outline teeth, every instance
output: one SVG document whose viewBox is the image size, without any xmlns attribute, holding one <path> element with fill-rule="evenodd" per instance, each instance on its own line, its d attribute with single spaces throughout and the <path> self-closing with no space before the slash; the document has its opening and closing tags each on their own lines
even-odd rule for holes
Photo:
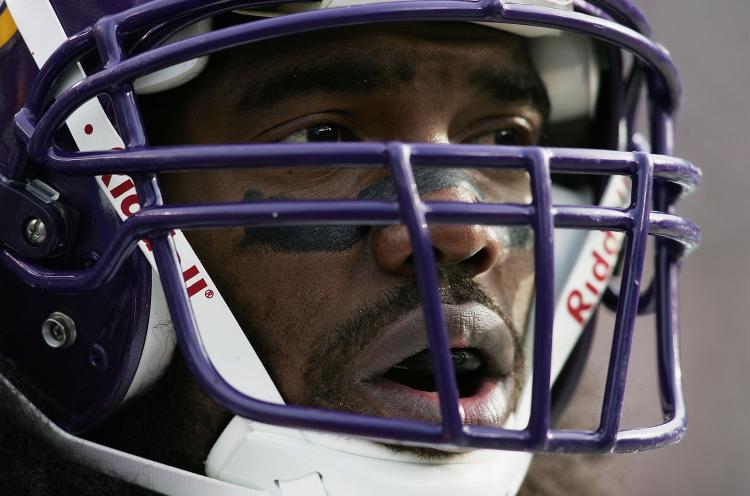
<svg viewBox="0 0 750 496">
<path fill-rule="evenodd" d="M 483 364 L 483 361 L 480 354 L 475 349 L 456 349 L 451 351 L 451 355 L 454 367 L 457 372 L 468 372 L 475 371 L 481 368 Z"/>
</svg>

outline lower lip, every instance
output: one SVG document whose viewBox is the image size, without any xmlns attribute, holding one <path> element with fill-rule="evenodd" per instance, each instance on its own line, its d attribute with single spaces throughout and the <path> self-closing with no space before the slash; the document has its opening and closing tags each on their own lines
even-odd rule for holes
<svg viewBox="0 0 750 496">
<path fill-rule="evenodd" d="M 434 423 L 440 423 L 441 419 L 439 396 L 437 392 L 421 391 L 387 379 L 379 379 L 368 384 L 367 393 L 371 400 L 377 402 L 379 413 L 387 417 L 418 420 Z M 510 411 L 509 407 L 510 395 L 509 378 L 502 379 L 484 378 L 475 395 L 459 398 L 459 411 L 463 425 L 478 425 L 492 427 L 499 427 L 503 425 Z"/>
</svg>

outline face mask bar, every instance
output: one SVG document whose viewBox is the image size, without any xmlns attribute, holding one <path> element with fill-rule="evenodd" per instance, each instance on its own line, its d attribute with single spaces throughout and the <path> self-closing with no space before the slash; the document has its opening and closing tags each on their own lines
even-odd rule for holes
<svg viewBox="0 0 750 496">
<path fill-rule="evenodd" d="M 142 209 L 124 222 L 97 264 L 84 271 L 49 270 L 4 250 L 0 256 L 3 264 L 30 285 L 65 292 L 90 291 L 109 280 L 142 238 L 150 241 L 176 328 L 179 345 L 196 379 L 211 396 L 233 413 L 266 423 L 429 445 L 535 451 L 618 452 L 654 448 L 680 439 L 686 423 L 677 352 L 677 260 L 699 240 L 697 226 L 668 212 L 678 195 L 695 187 L 701 173 L 688 162 L 663 155 L 671 152 L 671 117 L 680 93 L 676 73 L 665 51 L 640 34 L 606 20 L 630 15 L 627 4 L 610 0 L 608 13 L 588 2 L 576 2 L 581 11 L 607 15 L 593 23 L 588 15 L 496 1 L 465 2 L 451 1 L 413 2 L 311 12 L 235 26 L 176 43 L 127 58 L 119 41 L 127 33 L 165 20 L 176 13 L 197 12 L 197 18 L 245 6 L 249 2 L 222 2 L 209 12 L 202 1 L 159 1 L 107 18 L 66 42 L 43 68 L 31 93 L 30 104 L 17 115 L 16 124 L 21 147 L 7 170 L 9 177 L 19 179 L 27 157 L 60 174 L 76 176 L 127 174 L 133 178 Z M 655 154 L 527 147 L 384 144 L 234 145 L 148 148 L 131 83 L 136 78 L 176 63 L 238 45 L 291 34 L 370 22 L 416 21 L 420 20 L 503 21 L 576 31 L 600 38 L 637 55 L 649 71 L 652 135 Z M 168 235 L 171 229 L 257 225 L 320 224 L 407 224 L 413 249 L 442 414 L 441 425 L 266 403 L 242 394 L 219 374 L 201 343 L 173 243 Z M 528 225 L 534 230 L 535 312 L 531 417 L 525 431 L 463 425 L 459 417 L 457 391 L 442 314 L 433 254 L 427 224 L 431 222 L 471 224 Z M 617 300 L 617 315 L 600 425 L 595 432 L 550 429 L 550 379 L 552 324 L 554 308 L 552 253 L 554 228 L 607 229 L 626 233 L 625 268 Z M 163 206 L 155 174 L 169 171 L 252 166 L 383 166 L 389 168 L 398 192 L 398 201 L 289 201 Z M 623 431 L 619 427 L 634 321 L 638 310 L 640 282 L 648 234 L 657 236 L 655 290 L 662 401 L 666 422 L 660 426 Z M 494 167 L 527 171 L 531 179 L 532 205 L 422 202 L 416 192 L 411 166 L 441 167 Z M 54 136 L 72 110 L 100 94 L 110 95 L 126 150 L 67 153 L 52 146 Z M 581 206 L 551 205 L 550 173 L 571 174 L 628 175 L 632 180 L 632 205 L 627 209 Z M 107 67 L 72 86 L 46 107 L 58 74 L 97 47 Z M 632 25 L 643 30 L 642 18 L 633 14 Z"/>
</svg>

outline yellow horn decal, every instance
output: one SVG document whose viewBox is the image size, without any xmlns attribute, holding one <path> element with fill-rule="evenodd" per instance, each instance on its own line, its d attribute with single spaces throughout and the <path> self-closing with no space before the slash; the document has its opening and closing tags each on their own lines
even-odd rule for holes
<svg viewBox="0 0 750 496">
<path fill-rule="evenodd" d="M 17 29 L 16 25 L 12 17 L 8 8 L 6 6 L 6 9 L 0 13 L 0 47 L 4 46 L 9 39 L 16 33 Z"/>
</svg>

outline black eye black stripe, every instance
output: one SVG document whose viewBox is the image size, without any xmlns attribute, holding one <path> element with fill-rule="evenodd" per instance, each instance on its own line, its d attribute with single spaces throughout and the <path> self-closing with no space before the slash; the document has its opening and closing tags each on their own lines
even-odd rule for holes
<svg viewBox="0 0 750 496">
<path fill-rule="evenodd" d="M 292 253 L 327 252 L 338 252 L 348 250 L 361 240 L 369 226 L 335 225 L 307 225 L 300 226 L 249 227 L 245 229 L 244 235 L 239 244 L 239 248 L 248 248 L 262 245 L 277 252 Z M 482 197 L 474 185 L 469 174 L 463 169 L 416 168 L 414 172 L 415 181 L 420 195 L 426 195 L 434 191 L 451 187 L 459 187 L 471 190 L 481 202 Z M 395 200 L 397 196 L 391 176 L 387 176 L 364 189 L 357 195 L 358 199 L 377 200 Z M 509 246 L 525 246 L 528 240 L 528 228 L 499 228 L 504 232 L 501 239 Z M 248 190 L 243 197 L 245 201 L 268 199 L 293 199 L 282 195 L 267 197 L 257 190 Z"/>
</svg>

